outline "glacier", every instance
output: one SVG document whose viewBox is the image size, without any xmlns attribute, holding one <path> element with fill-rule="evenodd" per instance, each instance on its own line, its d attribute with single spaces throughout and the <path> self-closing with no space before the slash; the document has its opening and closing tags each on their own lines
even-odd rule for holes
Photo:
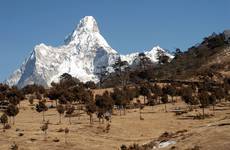
<svg viewBox="0 0 230 150">
<path fill-rule="evenodd" d="M 98 82 L 97 74 L 100 73 L 100 68 L 105 67 L 111 67 L 116 61 L 119 57 L 123 60 L 131 64 L 138 55 L 140 53 L 134 53 L 126 55 L 121 55 L 108 44 L 101 34 L 97 23 L 94 17 L 90 16 L 84 17 L 73 31 L 73 32 L 66 37 L 63 45 L 56 47 L 49 46 L 42 43 L 35 46 L 29 57 L 24 61 L 20 68 L 15 71 L 15 72 L 4 82 L 10 86 L 14 86 L 23 87 L 30 84 L 35 84 L 42 85 L 48 88 L 52 82 L 58 82 L 59 78 L 62 74 L 67 73 L 78 79 L 83 82 L 91 81 Z M 171 58 L 174 57 L 158 46 L 152 49 L 152 50 L 144 52 L 153 62 L 157 62 L 159 52 L 164 53 Z"/>
</svg>

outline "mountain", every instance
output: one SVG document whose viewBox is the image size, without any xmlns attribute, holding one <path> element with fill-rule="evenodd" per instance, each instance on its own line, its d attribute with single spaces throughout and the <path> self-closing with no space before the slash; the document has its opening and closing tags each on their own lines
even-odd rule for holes
<svg viewBox="0 0 230 150">
<path fill-rule="evenodd" d="M 79 24 L 76 28 L 65 40 L 65 44 L 61 46 L 57 47 L 48 46 L 44 44 L 37 45 L 29 56 L 18 70 L 17 69 L 6 82 L 7 84 L 11 85 L 16 85 L 22 87 L 28 84 L 38 84 L 46 86 L 49 86 L 52 81 L 58 81 L 59 77 L 64 73 L 68 73 L 84 82 L 90 80 L 97 81 L 96 72 L 97 74 L 99 66 L 109 66 L 117 59 L 118 55 L 116 51 L 109 46 L 105 39 L 101 35 L 97 23 L 94 18 L 90 16 L 86 16 L 81 20 Z"/>
<path fill-rule="evenodd" d="M 43 44 L 43 43 L 36 46 L 35 47 L 28 58 L 24 62 L 19 69 L 16 70 L 6 81 L 7 84 L 11 86 L 15 85 L 19 87 L 23 87 L 29 84 L 37 84 L 49 87 L 52 81 L 57 82 L 62 74 L 67 73 L 77 78 L 82 82 L 91 81 L 98 82 L 97 74 L 100 72 L 100 68 L 112 66 L 115 62 L 120 56 L 117 51 L 110 47 L 109 45 L 100 33 L 100 31 L 96 21 L 92 16 L 87 16 L 80 20 L 80 22 L 73 32 L 66 38 L 63 45 L 58 47 L 54 47 Z M 144 53 L 154 62 L 156 62 L 158 57 L 157 56 L 158 52 L 167 53 L 159 47 L 156 47 L 151 50 Z M 122 55 L 121 58 L 128 61 L 131 65 L 138 53 L 128 55 Z"/>
<path fill-rule="evenodd" d="M 154 46 L 151 50 L 143 52 L 147 58 L 148 57 L 153 63 L 157 63 L 160 60 L 158 59 L 159 57 L 160 56 L 164 55 L 169 57 L 169 60 L 172 60 L 174 56 L 163 49 L 161 47 L 157 46 L 155 48 Z M 137 62 L 135 60 L 139 57 L 137 56 L 141 53 L 137 52 L 134 52 L 136 53 L 133 53 L 125 55 L 120 55 L 122 61 L 126 61 L 130 64 L 128 65 L 132 65 Z"/>
</svg>

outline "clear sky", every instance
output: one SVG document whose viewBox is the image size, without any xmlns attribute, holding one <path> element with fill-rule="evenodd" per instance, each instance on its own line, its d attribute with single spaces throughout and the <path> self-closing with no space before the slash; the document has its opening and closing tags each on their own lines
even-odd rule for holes
<svg viewBox="0 0 230 150">
<path fill-rule="evenodd" d="M 0 81 L 6 79 L 14 70 L 18 68 L 31 51 L 36 44 L 43 43 L 54 46 L 62 45 L 64 39 L 75 27 L 81 18 L 88 15 L 94 16 L 98 23 L 102 34 L 110 45 L 119 52 L 124 54 L 136 51 L 148 50 L 157 45 L 169 50 L 173 50 L 178 47 L 184 50 L 201 41 L 203 37 L 207 36 L 213 32 L 221 32 L 225 29 L 230 29 L 230 0 L 0 0 Z"/>
</svg>

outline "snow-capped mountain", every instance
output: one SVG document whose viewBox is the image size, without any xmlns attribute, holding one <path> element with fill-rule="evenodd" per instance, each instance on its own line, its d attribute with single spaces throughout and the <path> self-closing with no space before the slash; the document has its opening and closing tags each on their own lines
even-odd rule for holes
<svg viewBox="0 0 230 150">
<path fill-rule="evenodd" d="M 109 45 L 100 33 L 97 23 L 92 16 L 87 16 L 80 20 L 80 22 L 73 32 L 65 39 L 64 45 L 58 47 L 54 47 L 43 44 L 43 43 L 36 46 L 29 56 L 24 62 L 19 69 L 14 72 L 6 81 L 7 84 L 11 86 L 16 85 L 19 87 L 22 87 L 29 84 L 37 84 L 45 86 L 50 86 L 51 82 L 57 82 L 62 74 L 67 73 L 77 78 L 82 82 L 91 81 L 98 81 L 97 75 L 100 71 L 100 67 L 111 67 L 119 57 L 119 54 L 112 48 Z M 155 47 L 150 51 L 144 52 L 153 62 L 157 62 L 157 56 L 159 50 L 165 53 L 165 51 L 159 47 Z M 134 53 L 129 55 L 121 55 L 122 60 L 127 60 L 131 65 L 134 60 L 137 57 L 138 53 Z M 167 54 L 168 55 L 171 57 L 171 55 Z"/>
<path fill-rule="evenodd" d="M 143 52 L 146 56 L 146 57 L 150 58 L 150 59 L 153 63 L 157 63 L 159 60 L 158 61 L 159 56 L 164 55 L 169 57 L 169 60 L 172 60 L 174 56 L 163 49 L 161 47 L 157 46 L 155 48 L 154 46 L 151 50 Z M 128 65 L 134 65 L 132 64 L 136 62 L 134 61 L 138 58 L 139 52 L 135 52 L 130 54 L 124 55 L 120 55 L 122 61 L 126 61 L 130 64 Z"/>
<path fill-rule="evenodd" d="M 101 66 L 109 66 L 114 63 L 118 56 L 117 52 L 109 46 L 105 39 L 101 35 L 96 20 L 91 16 L 87 16 L 80 20 L 79 24 L 73 32 L 67 37 L 63 46 L 57 47 L 48 46 L 44 44 L 37 45 L 32 52 L 19 69 L 14 72 L 6 82 L 7 84 L 11 85 L 16 85 L 22 87 L 28 84 L 38 84 L 46 86 L 49 86 L 52 81 L 58 81 L 60 76 L 64 73 L 68 73 L 75 77 L 84 82 L 90 80 L 97 81 L 97 77 L 96 74 Z"/>
</svg>

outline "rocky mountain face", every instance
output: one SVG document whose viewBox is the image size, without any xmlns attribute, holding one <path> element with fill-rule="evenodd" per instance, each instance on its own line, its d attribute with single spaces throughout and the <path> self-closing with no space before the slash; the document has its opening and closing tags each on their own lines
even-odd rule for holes
<svg viewBox="0 0 230 150">
<path fill-rule="evenodd" d="M 131 64 L 138 55 L 138 53 L 135 53 L 127 55 L 119 55 L 117 51 L 110 47 L 109 45 L 100 33 L 96 20 L 91 16 L 85 16 L 80 22 L 76 28 L 65 40 L 64 45 L 58 47 L 54 47 L 43 44 L 43 43 L 36 46 L 29 56 L 24 62 L 19 69 L 16 70 L 6 81 L 7 84 L 11 86 L 16 85 L 19 87 L 23 87 L 29 84 L 37 84 L 49 87 L 52 81 L 57 82 L 62 74 L 67 73 L 77 78 L 82 82 L 91 81 L 97 82 L 98 80 L 97 74 L 99 73 L 101 67 L 108 67 L 112 66 L 119 57 L 127 61 Z M 160 52 L 164 53 L 171 58 L 174 57 L 167 53 L 159 47 L 152 48 L 152 50 L 145 52 L 146 56 L 150 58 L 153 62 L 157 62 L 157 54 Z"/>
</svg>

